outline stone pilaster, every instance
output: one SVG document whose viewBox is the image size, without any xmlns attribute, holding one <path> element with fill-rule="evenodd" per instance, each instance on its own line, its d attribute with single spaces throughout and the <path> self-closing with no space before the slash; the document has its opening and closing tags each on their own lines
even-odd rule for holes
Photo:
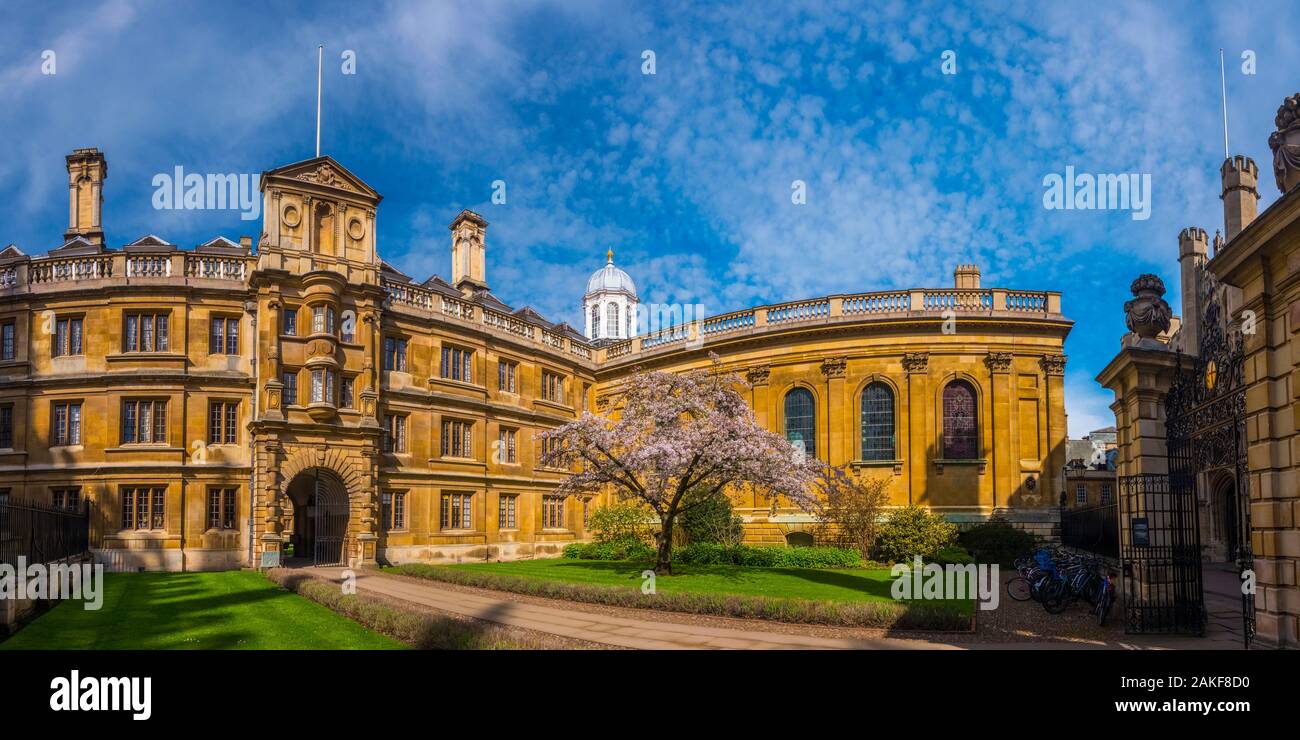
<svg viewBox="0 0 1300 740">
<path fill-rule="evenodd" d="M 909 428 L 907 458 L 909 485 L 908 504 L 923 504 L 929 470 L 926 463 L 930 456 L 928 448 L 932 437 L 931 431 L 935 428 L 929 415 L 932 405 L 929 401 L 930 387 L 928 372 L 928 353 L 905 353 L 902 363 L 906 378 L 905 392 L 907 397 L 908 421 Z"/>
<path fill-rule="evenodd" d="M 983 426 L 991 431 L 992 443 L 986 454 L 992 464 L 992 471 L 989 501 L 980 501 L 980 505 L 995 509 L 1000 506 L 1006 506 L 1017 484 L 1018 472 L 1017 448 L 1013 443 L 1011 424 L 1016 411 L 1011 380 L 1012 376 L 1013 354 L 1001 352 L 991 352 L 983 359 L 989 374 L 989 404 L 991 412 L 990 423 Z"/>
<path fill-rule="evenodd" d="M 853 453 L 847 449 L 847 444 L 851 444 L 852 436 L 847 430 L 854 429 L 857 425 L 849 426 L 844 424 L 842 419 L 834 418 L 838 414 L 843 414 L 852 407 L 846 395 L 846 377 L 847 362 L 845 357 L 834 357 L 823 360 L 821 370 L 825 378 L 825 384 L 827 407 L 820 420 L 827 442 L 825 454 L 825 461 L 834 467 L 846 464 L 854 458 Z"/>
</svg>

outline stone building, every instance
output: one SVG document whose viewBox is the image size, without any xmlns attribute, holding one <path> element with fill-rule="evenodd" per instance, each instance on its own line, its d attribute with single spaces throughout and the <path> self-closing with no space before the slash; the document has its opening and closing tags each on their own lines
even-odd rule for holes
<svg viewBox="0 0 1300 740">
<path fill-rule="evenodd" d="M 1193 506 L 1185 520 L 1196 524 L 1190 543 L 1207 563 L 1229 563 L 1242 574 L 1244 631 L 1267 646 L 1300 646 L 1300 590 L 1296 583 L 1300 549 L 1300 439 L 1297 435 L 1300 352 L 1300 168 L 1300 94 L 1287 98 L 1279 109 L 1269 144 L 1274 156 L 1272 170 L 1281 197 L 1262 213 L 1258 212 L 1259 169 L 1251 158 L 1239 155 L 1226 158 L 1220 168 L 1225 229 L 1211 241 L 1203 228 L 1190 227 L 1179 233 L 1178 270 L 1182 291 L 1181 317 L 1163 300 L 1164 282 L 1156 275 L 1142 275 L 1132 284 L 1133 299 L 1126 307 L 1130 332 L 1121 342 L 1121 351 L 1096 379 L 1115 392 L 1118 472 L 1122 489 L 1162 490 L 1163 502 L 1186 496 Z M 1131 543 L 1131 517 L 1121 518 L 1122 539 Z M 1143 519 L 1143 528 L 1156 526 L 1159 519 Z"/>
<path fill-rule="evenodd" d="M 737 311 L 636 336 L 636 285 L 611 260 L 591 277 L 584 300 L 585 333 L 505 303 L 488 288 L 486 219 L 465 210 L 451 222 L 451 273 L 417 283 L 380 259 L 375 224 L 380 195 L 328 156 L 272 169 L 261 176 L 263 225 L 259 240 L 217 238 L 187 250 L 151 234 L 115 249 L 106 242 L 101 204 L 108 168 L 102 152 L 83 148 L 68 156 L 70 217 L 62 245 L 37 258 L 9 246 L 0 256 L 0 495 L 71 507 L 90 502 L 93 550 L 101 560 L 122 568 L 199 569 L 270 565 L 292 557 L 315 563 L 519 558 L 557 554 L 564 543 L 587 537 L 587 516 L 608 494 L 563 498 L 552 493 L 566 471 L 541 467 L 539 433 L 588 412 L 601 412 L 635 367 L 677 370 L 706 365 L 712 353 L 753 382 L 747 391 L 759 420 L 825 461 L 889 480 L 893 504 L 924 504 L 956 518 L 980 519 L 1000 510 L 1033 516 L 1054 509 L 1066 452 L 1063 342 L 1070 329 L 1057 293 L 982 287 L 977 267 L 960 266 L 953 287 L 836 295 Z M 809 516 L 762 501 L 737 501 L 750 541 L 805 541 Z"/>
</svg>

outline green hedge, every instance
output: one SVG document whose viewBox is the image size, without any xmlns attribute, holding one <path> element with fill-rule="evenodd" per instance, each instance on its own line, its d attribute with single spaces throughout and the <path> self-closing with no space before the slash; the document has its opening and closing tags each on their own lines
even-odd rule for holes
<svg viewBox="0 0 1300 740">
<path fill-rule="evenodd" d="M 678 564 L 711 565 L 733 565 L 755 567 L 812 568 L 845 568 L 862 567 L 865 563 L 857 550 L 831 547 L 750 546 L 746 545 L 728 546 L 716 543 L 694 543 L 673 550 L 673 563 Z M 569 543 L 563 550 L 563 557 L 571 559 L 617 561 L 650 561 L 655 559 L 656 551 L 651 547 L 640 543 L 624 542 Z"/>
<path fill-rule="evenodd" d="M 999 564 L 1003 566 L 1011 566 L 1015 559 L 1035 551 L 1039 544 L 1038 536 L 1015 527 L 1003 518 L 993 517 L 986 522 L 962 532 L 958 538 L 961 545 L 969 551 L 977 562 L 988 564 Z"/>
<path fill-rule="evenodd" d="M 680 564 L 711 565 L 733 565 L 758 567 L 809 568 L 845 568 L 860 567 L 865 565 L 860 553 L 852 549 L 829 547 L 800 547 L 739 545 L 730 547 L 714 543 L 695 543 L 673 551 L 673 562 Z"/>
<path fill-rule="evenodd" d="M 610 542 L 572 543 L 565 546 L 562 553 L 564 558 L 574 559 L 618 561 L 629 560 L 653 560 L 657 552 L 650 546 L 640 542 L 625 540 Z"/>
<path fill-rule="evenodd" d="M 960 546 L 950 546 L 935 553 L 928 561 L 939 564 L 945 564 L 962 565 L 974 563 L 975 559 L 966 549 Z"/>
</svg>

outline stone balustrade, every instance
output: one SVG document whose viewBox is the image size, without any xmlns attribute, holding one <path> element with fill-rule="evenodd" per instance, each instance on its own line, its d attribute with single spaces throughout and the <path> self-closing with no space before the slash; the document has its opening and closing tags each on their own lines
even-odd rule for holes
<svg viewBox="0 0 1300 740">
<path fill-rule="evenodd" d="M 764 332 L 809 325 L 847 323 L 887 318 L 943 318 L 947 316 L 1006 316 L 1010 318 L 1028 318 L 1061 319 L 1060 293 L 1049 291 L 1018 291 L 994 289 L 919 289 L 884 291 L 833 296 L 764 306 L 728 313 L 654 331 L 604 347 L 595 353 L 597 363 L 613 361 L 625 362 L 652 353 L 668 352 L 680 346 L 718 341 Z"/>
<path fill-rule="evenodd" d="M 141 280 L 176 279 L 188 282 L 195 280 L 217 280 L 231 283 L 233 287 L 243 287 L 256 264 L 256 256 L 225 256 L 179 251 L 151 254 L 112 253 L 63 257 L 23 258 L 0 266 L 0 289 L 13 293 L 77 289 L 81 284 L 93 281 L 118 280 L 126 284 Z"/>
</svg>

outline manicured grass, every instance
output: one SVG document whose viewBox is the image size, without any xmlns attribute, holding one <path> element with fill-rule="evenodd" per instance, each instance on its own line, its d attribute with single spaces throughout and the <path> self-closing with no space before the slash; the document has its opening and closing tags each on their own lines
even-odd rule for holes
<svg viewBox="0 0 1300 740">
<path fill-rule="evenodd" d="M 852 569 L 816 569 L 770 568 L 716 565 L 712 566 L 674 565 L 674 576 L 656 576 L 656 590 L 662 593 L 722 594 L 776 598 L 842 602 L 883 602 L 896 603 L 891 594 L 892 578 L 888 569 L 874 568 Z M 447 565 L 442 568 L 557 582 L 625 587 L 629 590 L 641 590 L 642 572 L 650 566 L 643 562 L 575 560 L 561 558 Z M 936 602 L 964 615 L 973 612 L 973 601 Z"/>
<path fill-rule="evenodd" d="M 106 573 L 102 609 L 88 612 L 79 601 L 62 602 L 0 644 L 2 649 L 402 649 L 407 646 L 387 636 L 375 633 L 319 604 L 285 590 L 255 572 L 231 571 L 206 573 Z"/>
</svg>

